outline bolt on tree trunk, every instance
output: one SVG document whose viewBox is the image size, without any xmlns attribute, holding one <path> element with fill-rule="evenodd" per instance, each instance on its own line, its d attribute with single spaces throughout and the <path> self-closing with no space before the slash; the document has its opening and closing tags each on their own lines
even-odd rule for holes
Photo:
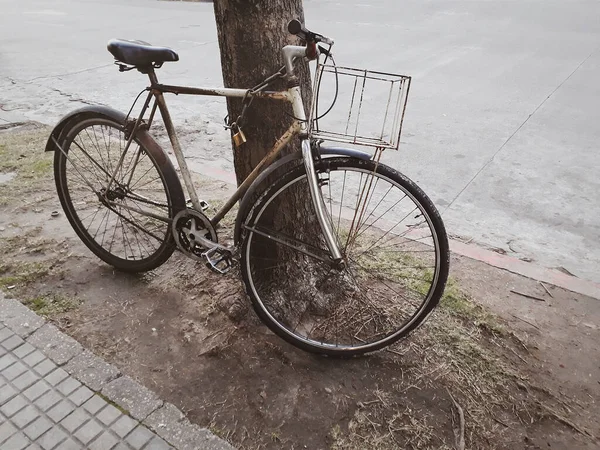
<svg viewBox="0 0 600 450">
<path fill-rule="evenodd" d="M 289 44 L 298 44 L 298 39 L 287 32 L 287 23 L 294 18 L 303 21 L 302 0 L 214 0 L 214 6 L 220 50 L 224 87 L 251 88 L 278 70 L 283 64 L 281 53 L 282 47 Z M 239 148 L 234 148 L 234 163 L 238 186 L 292 123 L 290 104 L 268 100 L 255 99 L 247 112 L 243 129 L 248 141 Z M 297 74 L 300 79 L 305 105 L 309 105 L 310 91 L 310 80 L 307 64 L 297 64 Z M 227 98 L 229 118 L 237 118 L 241 112 L 242 100 Z M 298 141 L 293 141 L 288 147 L 287 152 L 298 149 Z M 275 89 L 285 89 L 285 84 L 281 83 Z"/>
</svg>

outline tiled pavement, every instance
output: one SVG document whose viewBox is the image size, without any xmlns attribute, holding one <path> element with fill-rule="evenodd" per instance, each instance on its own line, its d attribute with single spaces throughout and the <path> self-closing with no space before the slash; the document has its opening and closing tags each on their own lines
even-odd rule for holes
<svg viewBox="0 0 600 450">
<path fill-rule="evenodd" d="M 233 448 L 206 430 L 189 423 L 182 413 L 172 405 L 162 402 L 156 395 L 84 349 L 76 342 L 53 327 L 15 300 L 7 299 L 0 292 L 0 450 L 63 450 L 80 449 L 103 450 L 140 450 L 191 449 L 228 450 Z"/>
</svg>

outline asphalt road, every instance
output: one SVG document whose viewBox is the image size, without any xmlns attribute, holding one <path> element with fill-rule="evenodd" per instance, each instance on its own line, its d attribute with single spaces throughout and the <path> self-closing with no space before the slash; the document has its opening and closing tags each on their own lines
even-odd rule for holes
<svg viewBox="0 0 600 450">
<path fill-rule="evenodd" d="M 409 74 L 413 79 L 400 152 L 385 154 L 385 160 L 419 183 L 442 211 L 449 232 L 486 246 L 499 247 L 516 256 L 530 258 L 546 267 L 563 267 L 578 276 L 600 282 L 600 107 L 600 3 L 593 1 L 482 1 L 304 0 L 308 26 L 336 39 L 337 64 Z M 176 84 L 219 86 L 222 82 L 212 4 L 137 0 L 19 0 L 0 0 L 0 119 L 19 115 L 51 124 L 69 110 L 86 103 L 103 103 L 126 111 L 145 83 L 137 72 L 118 73 L 104 45 L 110 37 L 136 38 L 177 49 L 182 60 L 159 71 L 160 79 Z M 212 98 L 168 98 L 176 123 L 183 131 L 194 166 L 231 170 L 231 156 L 226 135 L 219 126 L 225 113 L 224 101 Z"/>
</svg>

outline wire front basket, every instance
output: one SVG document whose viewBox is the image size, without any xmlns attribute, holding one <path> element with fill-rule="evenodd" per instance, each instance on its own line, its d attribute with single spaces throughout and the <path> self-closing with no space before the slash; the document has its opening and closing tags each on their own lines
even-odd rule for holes
<svg viewBox="0 0 600 450">
<path fill-rule="evenodd" d="M 309 123 L 309 133 L 311 137 L 325 140 L 383 148 L 398 148 L 411 77 L 406 76 L 337 66 L 319 63 L 316 70 L 313 89 L 314 94 Z"/>
</svg>

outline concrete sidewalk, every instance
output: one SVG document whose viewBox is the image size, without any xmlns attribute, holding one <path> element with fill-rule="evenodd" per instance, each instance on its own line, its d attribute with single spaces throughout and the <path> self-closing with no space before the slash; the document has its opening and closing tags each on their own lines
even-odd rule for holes
<svg viewBox="0 0 600 450">
<path fill-rule="evenodd" d="M 43 449 L 140 450 L 192 449 L 225 450 L 234 448 L 207 430 L 190 423 L 176 407 L 161 400 L 154 393 L 123 374 L 115 367 L 98 358 L 16 300 L 7 298 L 0 292 L 0 449 L 21 450 Z"/>
</svg>

